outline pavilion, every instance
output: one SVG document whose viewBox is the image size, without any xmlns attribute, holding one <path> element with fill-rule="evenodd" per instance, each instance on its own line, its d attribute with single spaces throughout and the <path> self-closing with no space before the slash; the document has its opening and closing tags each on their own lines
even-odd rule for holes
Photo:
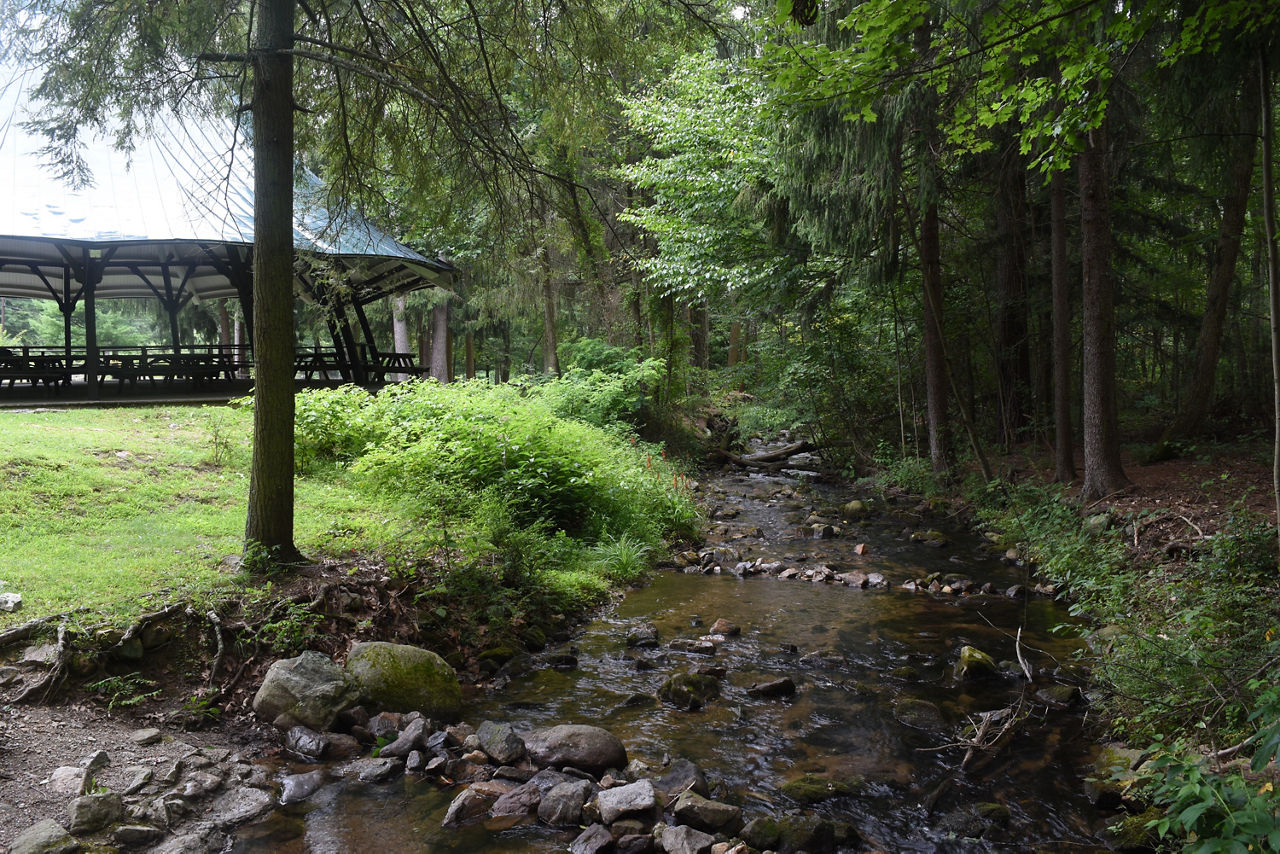
<svg viewBox="0 0 1280 854">
<path fill-rule="evenodd" d="M 40 151 L 44 143 L 24 126 L 37 108 L 26 96 L 35 75 L 0 67 L 0 198 L 7 200 L 0 208 L 0 297 L 54 299 L 65 319 L 63 347 L 10 347 L 0 354 L 0 380 L 69 385 L 72 375 L 83 376 L 93 397 L 104 380 L 187 379 L 197 383 L 252 366 L 247 351 L 180 341 L 177 313 L 190 301 L 238 298 L 246 318 L 252 318 L 253 179 L 251 147 L 244 131 L 228 121 L 157 117 L 148 137 L 136 139 L 132 151 L 120 151 L 107 136 L 89 141 L 82 153 L 93 183 L 74 188 L 46 163 Z M 300 168 L 296 182 L 294 228 L 295 290 L 299 297 L 325 306 L 334 346 L 299 362 L 299 371 L 334 370 L 351 382 L 377 381 L 414 365 L 411 355 L 379 352 L 363 308 L 374 300 L 422 288 L 450 286 L 455 269 L 448 263 L 413 251 L 351 210 L 327 206 L 326 189 L 316 176 Z M 105 352 L 96 341 L 95 307 L 97 300 L 128 297 L 157 299 L 170 319 L 171 342 L 139 353 Z M 72 318 L 78 309 L 84 312 L 85 346 L 72 347 Z M 353 313 L 365 340 L 358 344 L 349 319 Z"/>
</svg>

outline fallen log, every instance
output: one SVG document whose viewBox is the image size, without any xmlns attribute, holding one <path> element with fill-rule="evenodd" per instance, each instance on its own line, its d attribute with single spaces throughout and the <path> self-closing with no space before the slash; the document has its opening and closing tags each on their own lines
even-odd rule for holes
<svg viewBox="0 0 1280 854">
<path fill-rule="evenodd" d="M 717 449 L 714 454 L 727 462 L 744 467 L 775 471 L 783 469 L 791 469 L 809 471 L 820 471 L 813 467 L 790 465 L 787 461 L 792 457 L 802 453 L 817 450 L 817 446 L 806 440 L 777 449 L 747 456 L 739 455 L 724 449 Z"/>
</svg>

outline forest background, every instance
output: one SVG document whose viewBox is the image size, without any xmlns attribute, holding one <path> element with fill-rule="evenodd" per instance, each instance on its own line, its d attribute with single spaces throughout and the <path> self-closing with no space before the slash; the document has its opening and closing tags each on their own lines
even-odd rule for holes
<svg viewBox="0 0 1280 854">
<path fill-rule="evenodd" d="M 370 314 L 396 350 L 416 349 L 438 380 L 479 376 L 491 381 L 658 357 L 641 430 L 678 448 L 690 414 L 711 402 L 732 412 L 743 432 L 797 427 L 816 437 L 832 467 L 854 474 L 878 468 L 923 491 L 965 481 L 1016 540 L 1033 539 L 1047 569 L 1071 581 L 1081 608 L 1104 622 L 1140 612 L 1142 627 L 1105 677 L 1117 691 L 1116 720 L 1142 734 L 1205 720 L 1218 736 L 1274 754 L 1278 699 L 1262 678 L 1275 666 L 1275 521 L 1241 516 L 1198 546 L 1183 588 L 1207 593 L 1178 609 L 1132 600 L 1141 573 L 1114 550 L 1126 527 L 1082 535 L 1078 510 L 1041 486 L 1008 486 L 1014 472 L 991 461 L 1018 447 L 1052 451 L 1054 478 L 1089 505 L 1127 488 L 1122 439 L 1145 462 L 1194 453 L 1208 441 L 1259 441 L 1272 433 L 1277 399 L 1273 364 L 1275 251 L 1269 145 L 1278 11 L 1268 2 L 1004 3 L 870 2 L 826 5 L 782 0 L 776 5 L 673 3 L 300 4 L 292 46 L 297 160 L 323 176 L 343 199 L 428 253 L 442 252 L 465 272 L 454 288 L 413 294 Z M 79 136 L 111 117 L 135 131 L 159 105 L 198 111 L 245 100 L 254 4 L 42 1 L 9 6 L 11 44 L 46 45 L 49 149 L 73 170 Z M 1224 835 L 1277 809 L 1241 775 L 1171 797 L 1168 822 L 1204 836 L 1209 818 Z M 50 307 L 6 300 L 0 313 L 3 343 L 49 343 Z M 98 320 L 104 345 L 157 341 L 151 305 L 123 305 Z M 182 322 L 190 343 L 234 337 L 236 305 L 192 307 Z M 1134 713 L 1177 674 L 1198 685 L 1173 708 Z M 324 341 L 327 319 L 295 306 L 297 344 Z"/>
</svg>

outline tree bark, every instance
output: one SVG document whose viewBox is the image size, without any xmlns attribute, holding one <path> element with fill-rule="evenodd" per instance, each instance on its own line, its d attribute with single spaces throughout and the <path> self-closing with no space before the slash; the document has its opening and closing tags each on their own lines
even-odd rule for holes
<svg viewBox="0 0 1280 854">
<path fill-rule="evenodd" d="M 449 349 L 448 345 L 449 323 L 449 297 L 446 292 L 432 308 L 432 323 L 430 376 L 443 384 L 447 384 L 450 380 Z"/>
<path fill-rule="evenodd" d="M 1050 193 L 1052 302 L 1053 308 L 1052 325 L 1053 399 L 1055 445 L 1055 482 L 1070 483 L 1076 476 L 1071 410 L 1072 388 L 1071 308 L 1068 268 L 1066 198 L 1065 180 L 1061 172 L 1054 172 L 1051 177 Z"/>
<path fill-rule="evenodd" d="M 945 474 L 949 466 L 948 382 L 941 313 L 942 296 L 939 222 L 937 204 L 932 202 L 925 210 L 920 225 L 920 242 L 922 271 L 926 401 L 930 458 L 933 471 L 938 474 Z"/>
<path fill-rule="evenodd" d="M 996 351 L 1001 441 L 1006 449 L 1022 439 L 1029 421 L 1027 398 L 1030 386 L 1025 232 L 1027 224 L 1025 169 L 1015 141 L 1008 138 L 1000 160 L 995 206 L 997 238 L 996 249 L 996 290 L 997 294 Z"/>
<path fill-rule="evenodd" d="M 555 286 L 550 270 L 544 270 L 544 277 L 542 285 L 544 309 L 543 316 L 543 364 L 545 373 L 552 376 L 560 376 L 560 365 L 558 359 L 558 350 L 556 296 Z"/>
<path fill-rule="evenodd" d="M 1275 429 L 1273 447 L 1273 485 L 1278 521 L 1280 521 L 1280 250 L 1277 246 L 1273 160 L 1274 129 L 1271 94 L 1271 76 L 1265 51 L 1260 51 L 1260 62 L 1263 180 L 1263 211 L 1270 317 L 1274 417 Z M 1280 524 L 1276 529 L 1280 535 Z"/>
<path fill-rule="evenodd" d="M 1081 496 L 1084 501 L 1099 500 L 1130 485 L 1121 465 L 1116 402 L 1114 304 L 1114 283 L 1111 267 L 1111 246 L 1106 134 L 1105 125 L 1090 132 L 1079 162 L 1079 177 L 1081 216 L 1081 249 L 1083 280 L 1082 336 L 1083 340 L 1083 427 L 1084 479 Z"/>
<path fill-rule="evenodd" d="M 405 295 L 399 294 L 392 297 L 392 315 L 393 351 L 397 353 L 411 353 L 408 325 L 406 317 L 407 308 Z M 394 379 L 401 381 L 408 380 L 408 375 L 403 373 L 393 374 Z"/>
<path fill-rule="evenodd" d="M 1250 72 L 1242 91 L 1237 134 L 1230 147 L 1227 187 L 1222 203 L 1222 215 L 1207 285 L 1205 310 L 1197 339 L 1195 366 L 1185 388 L 1181 409 L 1163 437 L 1163 441 L 1186 438 L 1195 433 L 1207 417 L 1213 401 L 1223 328 L 1234 278 L 1244 222 L 1248 208 L 1256 153 L 1261 100 L 1256 75 Z"/>
<path fill-rule="evenodd" d="M 475 338 L 473 330 L 468 328 L 464 334 L 464 375 L 466 380 L 471 380 L 475 378 L 476 372 L 476 357 Z"/>
<path fill-rule="evenodd" d="M 285 564 L 302 559 L 293 543 L 294 487 L 293 169 L 294 145 L 293 114 L 293 60 L 285 51 L 292 47 L 295 0 L 257 0 L 257 27 L 254 39 L 253 135 L 255 172 L 254 249 L 254 352 L 256 365 L 253 445 L 245 539 L 247 556 Z"/>
</svg>

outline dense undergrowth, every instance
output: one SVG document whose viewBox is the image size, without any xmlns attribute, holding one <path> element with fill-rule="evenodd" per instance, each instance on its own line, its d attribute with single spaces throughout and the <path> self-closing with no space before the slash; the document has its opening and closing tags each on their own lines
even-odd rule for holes
<svg viewBox="0 0 1280 854">
<path fill-rule="evenodd" d="M 427 614 L 453 625 L 472 623 L 492 634 L 537 625 L 549 613 L 577 611 L 603 598 L 611 587 L 639 578 L 670 541 L 697 536 L 699 516 L 683 473 L 667 459 L 662 447 L 639 440 L 633 422 L 644 399 L 637 392 L 655 366 L 633 363 L 621 372 L 581 370 L 556 381 L 495 386 L 479 383 L 407 382 L 374 395 L 353 386 L 301 393 L 297 398 L 296 457 L 299 469 L 313 476 L 344 478 L 375 500 L 398 508 L 409 526 L 370 526 L 335 533 L 335 544 L 378 556 L 394 574 L 409 579 L 429 572 L 434 583 L 424 594 Z"/>
<path fill-rule="evenodd" d="M 1239 508 L 1230 512 L 1217 533 L 1192 547 L 1152 557 L 1130 547 L 1149 519 L 1120 517 L 1100 512 L 1089 517 L 1060 487 L 1035 483 L 970 483 L 961 489 L 985 530 L 997 532 L 1037 566 L 1038 574 L 1064 587 L 1074 613 L 1088 618 L 1092 626 L 1087 659 L 1105 717 L 1114 735 L 1132 744 L 1150 746 L 1140 774 L 1146 796 L 1159 810 L 1158 817 L 1142 821 L 1151 839 L 1197 852 L 1280 850 L 1280 799 L 1270 775 L 1280 746 L 1280 615 L 1277 609 L 1277 551 L 1274 525 Z M 932 481 L 925 464 L 899 460 L 884 468 L 881 481 L 937 495 L 945 490 Z"/>
</svg>

